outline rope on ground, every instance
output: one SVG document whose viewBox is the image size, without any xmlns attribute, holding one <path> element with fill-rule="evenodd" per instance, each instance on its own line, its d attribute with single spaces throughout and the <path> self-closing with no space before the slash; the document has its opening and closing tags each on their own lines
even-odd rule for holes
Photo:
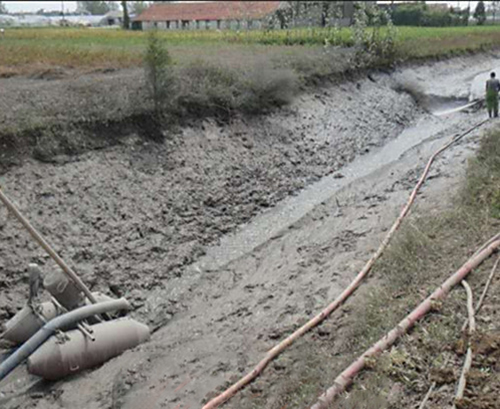
<svg viewBox="0 0 500 409">
<path fill-rule="evenodd" d="M 456 272 L 450 277 L 393 329 L 382 338 L 373 346 L 364 353 L 336 378 L 332 387 L 319 397 L 318 402 L 311 407 L 311 409 L 324 409 L 328 408 L 335 398 L 347 388 L 352 383 L 353 379 L 365 366 L 367 358 L 373 358 L 379 355 L 385 350 L 395 343 L 397 339 L 413 327 L 416 322 L 424 317 L 431 309 L 434 302 L 445 298 L 454 286 L 460 283 L 471 271 L 477 267 L 496 250 L 500 247 L 500 239 L 492 243 L 477 255 L 471 258 Z"/>
<path fill-rule="evenodd" d="M 493 266 L 487 281 L 484 289 L 478 302 L 475 309 L 475 314 L 478 314 L 482 306 L 482 304 L 487 294 L 489 287 L 490 286 L 499 263 L 500 263 L 500 257 L 498 257 Z M 418 409 L 425 409 L 425 406 L 437 384 L 436 382 L 433 382 Z M 470 319 L 467 319 L 464 324 L 461 331 L 463 333 L 470 321 Z M 493 238 L 500 238 L 500 235 L 497 235 Z M 491 240 L 487 240 L 489 241 L 485 245 L 490 244 Z M 481 248 L 482 249 L 486 248 L 484 244 Z"/>
<path fill-rule="evenodd" d="M 478 314 L 486 297 L 488 291 L 490 286 L 493 279 L 499 263 L 500 263 L 500 257 L 498 257 L 493 266 L 482 293 L 478 302 L 475 309 L 475 313 Z M 461 332 L 464 332 L 469 322 L 468 318 L 464 323 L 462 327 Z M 500 234 L 499 237 L 500 239 Z"/>
<path fill-rule="evenodd" d="M 500 256 L 496 261 L 491 271 L 482 294 L 476 306 L 476 311 L 475 309 L 476 315 L 480 310 L 485 299 L 490 286 L 493 279 L 498 266 L 500 262 Z"/>
<path fill-rule="evenodd" d="M 464 364 L 459 381 L 455 398 L 453 405 L 453 409 L 456 409 L 456 402 L 461 400 L 463 398 L 466 384 L 467 375 L 471 367 L 472 363 L 472 355 L 471 338 L 475 332 L 476 328 L 475 317 L 475 313 L 473 303 L 473 296 L 472 291 L 468 283 L 464 280 L 462 284 L 466 291 L 467 295 L 467 299 L 468 321 L 469 325 L 468 344 L 467 352 Z"/>
<path fill-rule="evenodd" d="M 435 388 L 437 384 L 438 383 L 434 382 L 432 384 L 420 405 L 419 404 L 419 409 L 424 409 L 426 405 L 426 404 Z"/>
<path fill-rule="evenodd" d="M 322 311 L 312 319 L 269 351 L 253 370 L 225 391 L 207 403 L 202 409 L 214 409 L 228 400 L 233 396 L 241 389 L 255 379 L 266 367 L 269 363 L 287 348 L 295 341 L 320 323 L 334 311 L 340 307 L 354 292 L 371 270 L 376 261 L 382 254 L 405 218 L 414 202 L 418 192 L 425 181 L 429 172 L 431 166 L 437 156 L 464 137 L 485 124 L 489 120 L 484 120 L 461 134 L 453 138 L 434 153 L 430 158 L 418 182 L 412 192 L 407 203 L 384 239 L 376 252 L 370 259 L 346 289 L 330 304 Z"/>
</svg>

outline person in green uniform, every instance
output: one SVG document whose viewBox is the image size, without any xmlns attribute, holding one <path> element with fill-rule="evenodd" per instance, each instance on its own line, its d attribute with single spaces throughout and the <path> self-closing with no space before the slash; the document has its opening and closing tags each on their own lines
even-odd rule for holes
<svg viewBox="0 0 500 409">
<path fill-rule="evenodd" d="M 496 77 L 495 71 L 490 74 L 490 79 L 486 83 L 486 100 L 488 113 L 490 118 L 494 117 L 498 117 L 499 105 L 499 96 L 498 94 L 500 90 L 500 81 Z"/>
</svg>

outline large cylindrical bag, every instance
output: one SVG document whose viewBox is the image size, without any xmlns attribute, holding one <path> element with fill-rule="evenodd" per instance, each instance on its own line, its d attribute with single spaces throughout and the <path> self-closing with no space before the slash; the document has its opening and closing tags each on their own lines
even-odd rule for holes
<svg viewBox="0 0 500 409">
<path fill-rule="evenodd" d="M 100 323 L 92 326 L 95 341 L 91 341 L 79 329 L 66 332 L 70 339 L 62 344 L 54 335 L 38 349 L 28 360 L 28 369 L 31 374 L 37 375 L 49 380 L 56 380 L 83 370 L 92 368 L 103 363 L 129 349 L 133 348 L 149 339 L 150 333 L 147 326 L 129 318 L 124 318 Z"/>
</svg>

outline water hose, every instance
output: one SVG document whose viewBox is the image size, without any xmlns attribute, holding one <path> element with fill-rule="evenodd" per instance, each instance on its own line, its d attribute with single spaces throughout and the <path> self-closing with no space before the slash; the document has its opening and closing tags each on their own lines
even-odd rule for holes
<svg viewBox="0 0 500 409">
<path fill-rule="evenodd" d="M 0 382 L 11 372 L 34 352 L 51 336 L 58 330 L 95 315 L 101 314 L 115 310 L 130 309 L 130 304 L 126 299 L 122 298 L 117 300 L 103 302 L 82 307 L 55 318 L 46 324 L 35 334 L 10 356 L 5 361 L 0 364 Z"/>
<path fill-rule="evenodd" d="M 477 267 L 496 250 L 500 247 L 500 240 L 496 240 L 490 244 L 478 254 L 469 259 L 461 268 L 450 277 L 394 328 L 369 349 L 365 352 L 335 379 L 334 385 L 327 390 L 324 394 L 319 397 L 318 402 L 311 407 L 311 409 L 325 409 L 329 408 L 335 397 L 345 390 L 352 382 L 354 377 L 365 367 L 367 358 L 372 358 L 378 356 L 385 350 L 395 343 L 396 340 L 414 326 L 416 322 L 424 317 L 432 308 L 434 302 L 445 298 L 454 286 L 460 283 L 473 269 Z"/>
<path fill-rule="evenodd" d="M 63 271 L 87 297 L 95 305 L 97 301 L 89 289 L 78 276 L 53 249 L 48 243 L 40 234 L 21 213 L 16 207 L 2 191 L 0 186 L 0 199 L 31 235 L 60 267 Z"/>
<path fill-rule="evenodd" d="M 296 331 L 269 351 L 253 370 L 225 391 L 207 403 L 202 409 L 214 409 L 228 400 L 233 396 L 241 389 L 255 379 L 266 367 L 269 363 L 286 349 L 296 340 L 318 325 L 343 304 L 354 292 L 371 270 L 375 263 L 385 250 L 397 230 L 408 213 L 421 187 L 425 181 L 429 172 L 431 166 L 437 156 L 464 137 L 488 122 L 488 120 L 484 120 L 464 132 L 453 138 L 434 153 L 430 158 L 418 182 L 413 190 L 407 203 L 375 253 L 345 290 L 330 304 L 326 308 Z"/>
<path fill-rule="evenodd" d="M 484 102 L 484 99 L 480 99 L 471 102 L 463 106 L 455 108 L 440 112 L 434 113 L 434 115 L 439 116 L 443 116 L 458 112 L 472 107 L 477 105 L 482 102 Z"/>
</svg>

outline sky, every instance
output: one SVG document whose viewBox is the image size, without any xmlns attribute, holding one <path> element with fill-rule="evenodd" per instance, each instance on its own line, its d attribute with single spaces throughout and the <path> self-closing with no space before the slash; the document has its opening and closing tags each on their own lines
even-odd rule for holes
<svg viewBox="0 0 500 409">
<path fill-rule="evenodd" d="M 64 4 L 64 12 L 72 12 L 76 10 L 76 1 L 7 1 L 3 1 L 3 3 L 7 8 L 8 11 L 12 13 L 21 12 L 35 12 L 43 8 L 47 11 L 55 10 L 57 11 L 61 11 L 62 3 Z M 468 7 L 469 1 L 448 1 L 445 2 L 455 7 L 458 5 L 462 8 Z M 476 7 L 477 1 L 470 1 L 472 10 Z M 428 3 L 437 3 L 432 1 Z"/>
<path fill-rule="evenodd" d="M 3 1 L 3 3 L 6 7 L 8 11 L 12 13 L 21 12 L 35 12 L 41 9 L 48 11 L 54 10 L 61 11 L 62 3 L 64 3 L 64 11 L 72 12 L 76 10 L 76 1 L 14 1 Z"/>
</svg>

